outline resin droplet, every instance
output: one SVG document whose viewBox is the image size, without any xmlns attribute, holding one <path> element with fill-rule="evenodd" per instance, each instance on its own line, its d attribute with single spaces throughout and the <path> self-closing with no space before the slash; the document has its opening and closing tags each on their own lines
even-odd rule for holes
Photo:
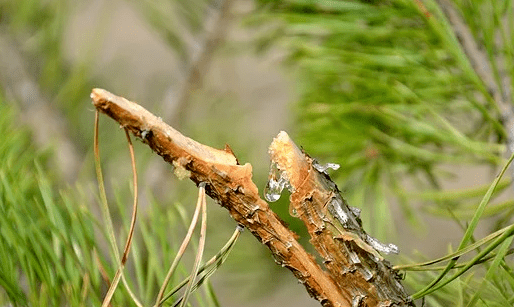
<svg viewBox="0 0 514 307">
<path fill-rule="evenodd" d="M 332 204 L 332 205 L 335 212 L 335 216 L 344 227 L 346 228 L 348 223 L 349 218 L 348 216 L 343 210 L 339 204 L 338 205 L 336 201 L 333 201 L 336 203 Z"/>
<path fill-rule="evenodd" d="M 280 186 L 279 182 L 274 180 L 275 179 L 270 179 L 267 183 L 265 188 L 264 191 L 264 195 L 265 199 L 269 202 L 274 202 L 280 199 L 281 193 L 283 188 L 280 188 Z"/>
<path fill-rule="evenodd" d="M 397 246 L 393 244 L 386 244 L 382 243 L 376 239 L 368 235 L 366 235 L 366 239 L 367 243 L 373 247 L 376 250 L 383 253 L 388 254 L 392 253 L 397 254 L 399 253 L 399 250 Z"/>
<path fill-rule="evenodd" d="M 299 215 L 296 209 L 291 206 L 289 206 L 289 214 L 293 217 L 298 217 Z"/>
<path fill-rule="evenodd" d="M 340 168 L 340 165 L 335 163 L 327 163 L 323 165 L 320 164 L 316 161 L 314 161 L 312 165 L 315 169 L 319 171 L 319 172 L 326 173 L 326 170 L 330 168 L 331 169 L 336 170 Z"/>
<path fill-rule="evenodd" d="M 333 197 L 328 204 L 328 209 L 331 214 L 338 220 L 345 229 L 355 229 L 353 230 L 359 229 L 360 224 L 361 225 L 359 216 L 355 216 L 355 211 L 353 211 L 351 207 L 346 206 L 343 201 L 340 197 Z"/>
<path fill-rule="evenodd" d="M 365 295 L 357 295 L 353 297 L 352 302 L 352 307 L 358 307 L 363 305 L 361 304 L 364 300 L 366 297 Z"/>
<path fill-rule="evenodd" d="M 349 250 L 349 252 L 348 254 L 350 262 L 353 264 L 361 263 L 361 261 L 358 255 L 353 250 Z"/>
<path fill-rule="evenodd" d="M 286 186 L 291 191 L 291 187 L 288 180 L 286 173 L 282 171 L 280 171 L 275 163 L 271 163 L 270 170 L 268 181 L 265 187 L 264 191 L 264 195 L 265 199 L 269 202 L 274 202 L 280 199 L 281 193 Z"/>
</svg>

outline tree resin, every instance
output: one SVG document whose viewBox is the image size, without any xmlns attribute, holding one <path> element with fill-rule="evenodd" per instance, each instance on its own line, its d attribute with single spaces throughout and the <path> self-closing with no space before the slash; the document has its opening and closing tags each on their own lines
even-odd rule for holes
<svg viewBox="0 0 514 307">
<path fill-rule="evenodd" d="M 395 245 L 391 243 L 387 244 L 385 244 L 377 240 L 377 239 L 366 234 L 366 239 L 367 243 L 373 247 L 376 250 L 383 253 L 388 254 L 392 253 L 397 254 L 399 253 L 399 248 Z"/>
<path fill-rule="evenodd" d="M 287 175 L 284 171 L 279 170 L 276 163 L 272 162 L 270 168 L 269 176 L 268 181 L 264 189 L 264 195 L 265 199 L 269 202 L 274 202 L 280 199 L 281 193 L 285 187 L 291 190 L 291 187 Z"/>
<path fill-rule="evenodd" d="M 340 168 L 340 165 L 335 163 L 333 163 L 319 164 L 315 159 L 312 164 L 313 167 L 319 172 L 327 174 L 327 169 L 329 169 L 336 170 Z"/>
</svg>

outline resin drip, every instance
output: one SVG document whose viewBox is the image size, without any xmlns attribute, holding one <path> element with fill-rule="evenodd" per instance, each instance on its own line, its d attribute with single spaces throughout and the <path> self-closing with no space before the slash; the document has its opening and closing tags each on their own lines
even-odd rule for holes
<svg viewBox="0 0 514 307">
<path fill-rule="evenodd" d="M 395 245 L 391 243 L 387 244 L 385 244 L 379 241 L 375 238 L 368 235 L 366 235 L 366 240 L 368 244 L 369 244 L 376 250 L 383 253 L 388 254 L 392 253 L 397 254 L 399 253 L 399 248 Z"/>
<path fill-rule="evenodd" d="M 283 171 L 279 170 L 276 163 L 272 162 L 270 168 L 268 180 L 264 190 L 264 195 L 265 199 L 269 202 L 274 202 L 280 199 L 282 192 L 284 188 L 288 188 L 291 192 L 292 188 L 287 177 L 287 174 Z"/>
<path fill-rule="evenodd" d="M 329 169 L 336 170 L 340 168 L 340 165 L 335 163 L 327 163 L 323 165 L 319 164 L 316 160 L 314 160 L 312 166 L 318 171 L 322 173 L 326 173 L 327 175 L 327 169 Z"/>
</svg>

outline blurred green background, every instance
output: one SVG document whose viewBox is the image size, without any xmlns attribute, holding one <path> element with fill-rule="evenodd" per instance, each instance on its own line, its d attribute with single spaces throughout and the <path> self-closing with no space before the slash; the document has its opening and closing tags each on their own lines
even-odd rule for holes
<svg viewBox="0 0 514 307">
<path fill-rule="evenodd" d="M 514 25 L 512 1 L 428 1 L 406 0 L 372 1 L 254 1 L 246 0 L 70 1 L 0 0 L 0 114 L 2 142 L 0 149 L 1 209 L 0 252 L 5 260 L 0 269 L 0 305 L 10 301 L 20 305 L 99 305 L 105 291 L 93 249 L 111 277 L 115 270 L 98 204 L 93 152 L 94 111 L 88 94 L 97 86 L 141 104 L 173 127 L 197 141 L 219 149 L 229 144 L 241 162 L 253 164 L 254 181 L 262 192 L 267 180 L 269 163 L 267 148 L 278 131 L 285 130 L 319 163 L 337 162 L 342 169 L 331 173 L 351 205 L 362 209 L 364 228 L 374 237 L 400 246 L 401 256 L 388 256 L 393 265 L 441 256 L 457 246 L 477 205 L 510 151 L 505 146 L 510 134 L 498 99 L 510 107 Z M 127 265 L 129 280 L 145 306 L 151 303 L 187 227 L 198 192 L 192 183 L 175 179 L 170 166 L 139 142 L 135 142 L 141 205 L 134 252 Z M 248 233 L 244 233 L 225 265 L 211 279 L 221 306 L 318 306 L 289 272 L 275 265 L 269 252 Z M 111 120 L 101 115 L 100 140 L 103 167 L 119 244 L 125 240 L 131 210 L 131 169 L 124 132 Z M 509 171 L 475 235 L 479 238 L 512 222 L 513 205 Z M 443 12 L 448 2 L 459 13 L 487 63 L 489 81 L 473 69 L 473 54 L 461 46 Z M 206 258 L 221 248 L 236 226 L 224 209 L 210 201 Z M 465 305 L 484 272 L 477 271 L 478 279 L 461 280 L 430 298 L 430 306 L 444 306 L 458 290 L 458 306 Z M 271 206 L 308 245 L 302 226 L 288 215 L 287 196 Z M 419 289 L 432 277 L 431 273 L 408 273 L 405 283 L 410 294 Z M 120 284 L 114 305 L 133 304 Z M 484 298 L 501 288 L 507 298 L 514 282 L 503 288 L 491 281 Z M 187 258 L 180 276 L 186 276 L 192 260 Z M 196 297 L 198 305 L 210 306 L 209 300 Z"/>
</svg>

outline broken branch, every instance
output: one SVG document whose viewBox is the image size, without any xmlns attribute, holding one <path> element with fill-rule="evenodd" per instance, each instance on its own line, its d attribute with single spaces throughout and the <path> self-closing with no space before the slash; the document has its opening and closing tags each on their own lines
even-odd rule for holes
<svg viewBox="0 0 514 307">
<path fill-rule="evenodd" d="M 318 250 L 329 272 L 324 271 L 297 241 L 296 236 L 259 196 L 258 190 L 252 179 L 252 166 L 248 163 L 240 166 L 230 148 L 220 150 L 204 145 L 184 136 L 139 105 L 102 89 L 93 89 L 91 97 L 96 108 L 111 117 L 145 143 L 166 161 L 174 166 L 177 175 L 189 178 L 198 185 L 204 181 L 207 194 L 219 204 L 228 210 L 234 220 L 248 229 L 255 237 L 269 248 L 278 264 L 289 269 L 306 288 L 309 294 L 324 306 L 413 306 L 394 272 L 373 247 L 358 222 L 346 225 L 340 223 L 328 213 L 331 207 L 328 202 L 333 199 L 344 209 L 349 209 L 330 179 L 312 171 L 312 160 L 298 149 L 285 133 L 281 133 L 274 141 L 270 149 L 272 160 L 279 165 L 280 170 L 286 171 L 294 191 L 290 201 L 299 216 L 306 224 L 312 237 L 311 241 Z M 359 258 L 352 260 L 352 255 Z"/>
<path fill-rule="evenodd" d="M 324 306 L 351 306 L 351 297 L 339 289 L 333 279 L 323 271 L 315 261 L 314 257 L 306 252 L 296 239 L 296 235 L 286 227 L 280 218 L 271 210 L 266 202 L 259 197 L 258 189 L 252 181 L 252 166 L 248 163 L 242 166 L 237 164 L 236 157 L 228 150 L 218 150 L 204 145 L 184 136 L 139 105 L 102 89 L 93 89 L 91 96 L 93 103 L 98 110 L 114 119 L 122 126 L 138 137 L 167 162 L 173 165 L 198 185 L 201 181 L 206 183 L 206 193 L 219 204 L 228 210 L 234 220 L 245 227 L 260 241 L 270 249 L 275 258 L 276 262 L 289 269 L 306 288 L 310 295 L 320 302 Z"/>
<path fill-rule="evenodd" d="M 345 289 L 353 299 L 353 306 L 413 306 L 412 301 L 407 295 L 396 272 L 377 250 L 387 253 L 397 253 L 397 247 L 391 244 L 386 245 L 366 234 L 362 227 L 360 219 L 355 208 L 351 209 L 341 195 L 336 185 L 330 178 L 323 167 L 298 148 L 283 130 L 273 141 L 269 149 L 273 168 L 277 168 L 282 179 L 286 179 L 291 192 L 290 203 L 290 212 L 304 222 L 311 237 L 310 241 L 319 254 L 323 258 L 323 262 L 329 273 L 341 289 Z"/>
</svg>

